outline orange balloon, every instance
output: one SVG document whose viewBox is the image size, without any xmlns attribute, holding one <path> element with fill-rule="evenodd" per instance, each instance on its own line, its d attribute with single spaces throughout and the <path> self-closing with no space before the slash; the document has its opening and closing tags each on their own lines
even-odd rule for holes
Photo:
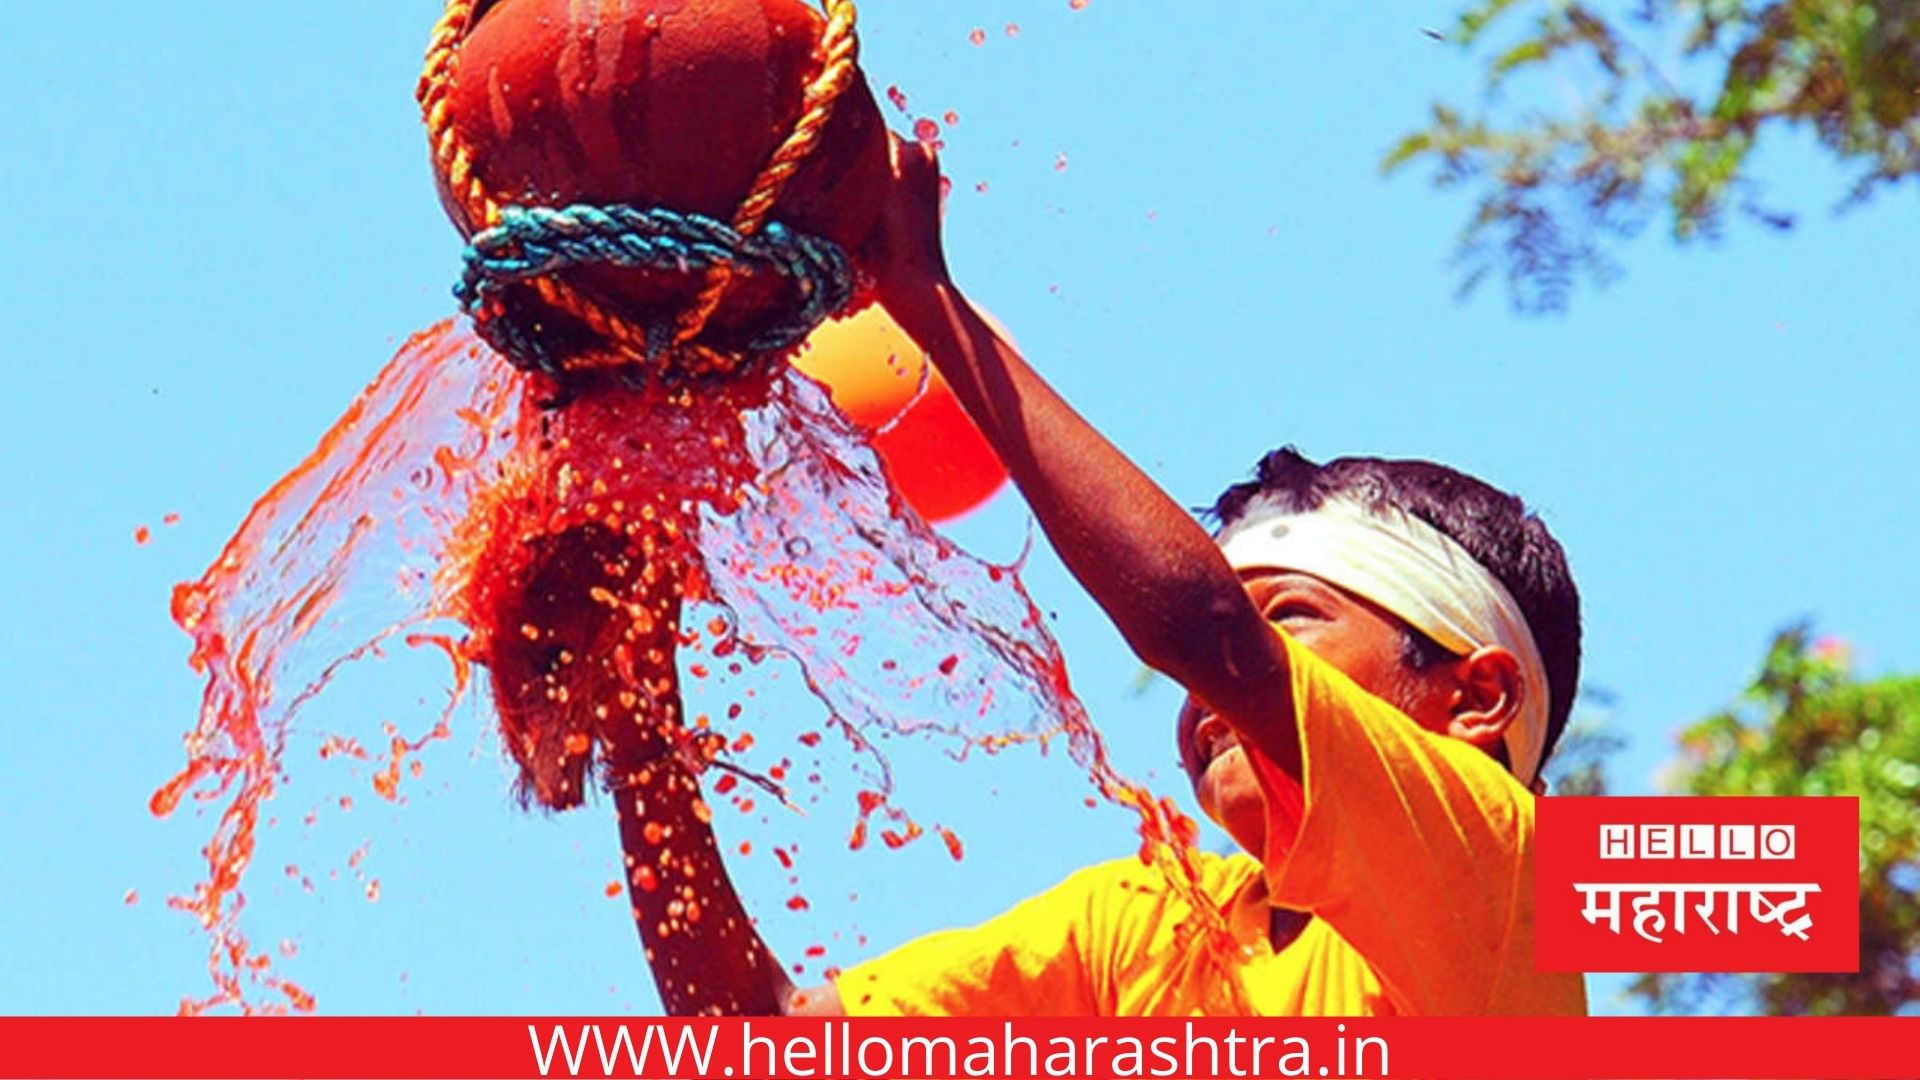
<svg viewBox="0 0 1920 1080">
<path fill-rule="evenodd" d="M 989 443 L 969 417 L 946 382 L 935 372 L 926 393 L 888 430 L 875 436 L 872 444 L 887 466 L 897 491 L 929 522 L 944 522 L 958 517 L 986 502 L 1005 482 L 1008 474 Z"/>
<path fill-rule="evenodd" d="M 949 521 L 981 505 L 1003 485 L 1008 475 L 988 442 L 973 423 L 938 370 L 929 370 L 922 350 L 877 304 L 845 319 L 828 322 L 816 330 L 793 362 L 801 371 L 825 385 L 835 403 L 847 417 L 868 432 L 898 494 L 927 521 Z M 926 370 L 926 387 L 921 394 L 922 370 Z"/>
<path fill-rule="evenodd" d="M 825 385 L 840 412 L 870 432 L 891 422 L 907 408 L 920 388 L 921 373 L 926 364 L 924 354 L 910 336 L 877 304 L 851 316 L 825 322 L 812 333 L 792 362 L 799 370 Z"/>
</svg>

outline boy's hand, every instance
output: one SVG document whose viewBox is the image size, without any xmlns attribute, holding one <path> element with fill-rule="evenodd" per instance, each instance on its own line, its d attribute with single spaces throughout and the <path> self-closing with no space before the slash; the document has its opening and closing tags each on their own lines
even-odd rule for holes
<svg viewBox="0 0 1920 1080">
<path fill-rule="evenodd" d="M 1296 778 L 1302 769 L 1284 643 L 1272 630 L 1205 529 L 1069 405 L 970 304 L 950 280 L 940 242 L 941 179 L 931 148 L 895 137 L 892 142 L 893 180 L 874 231 L 857 256 L 864 269 L 874 277 L 878 301 L 927 355 L 1007 468 L 1063 562 L 1107 613 L 1137 655 L 1229 719 L 1245 744 L 1264 753 Z"/>
<path fill-rule="evenodd" d="M 855 258 L 874 277 L 878 298 L 884 307 L 893 296 L 949 282 L 941 241 L 940 226 L 944 196 L 937 156 L 931 146 L 890 133 L 890 153 L 893 176 L 877 223 Z"/>
</svg>

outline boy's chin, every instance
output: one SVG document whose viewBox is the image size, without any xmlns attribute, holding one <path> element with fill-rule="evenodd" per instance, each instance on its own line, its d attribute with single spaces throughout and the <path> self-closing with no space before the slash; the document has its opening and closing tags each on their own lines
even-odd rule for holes
<svg viewBox="0 0 1920 1080">
<path fill-rule="evenodd" d="M 1265 825 L 1265 803 L 1242 751 L 1236 746 L 1212 761 L 1194 782 L 1195 799 L 1206 816 L 1236 841 L 1248 853 L 1259 859 L 1264 853 Z"/>
</svg>

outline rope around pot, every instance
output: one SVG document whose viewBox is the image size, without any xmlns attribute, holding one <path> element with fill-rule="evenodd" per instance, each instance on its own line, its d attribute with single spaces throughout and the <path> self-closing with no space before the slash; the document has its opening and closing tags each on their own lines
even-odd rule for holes
<svg viewBox="0 0 1920 1080">
<path fill-rule="evenodd" d="M 757 354 L 793 345 L 848 301 L 852 290 L 851 263 L 835 243 L 789 230 L 768 218 L 783 189 L 818 144 L 836 103 L 857 76 L 856 8 L 852 0 L 824 0 L 827 19 L 818 51 L 824 62 L 803 92 L 801 116 L 754 182 L 729 224 L 663 207 L 609 206 L 529 207 L 502 203 L 477 176 L 473 154 L 452 121 L 448 98 L 462 43 L 471 29 L 477 0 L 450 0 L 432 34 L 417 92 L 436 167 L 475 230 L 465 257 L 466 271 L 455 292 L 483 339 L 519 368 L 552 374 L 641 364 L 659 374 L 724 375 L 738 370 Z M 652 324 L 632 321 L 593 301 L 555 275 L 586 264 L 702 273 L 703 288 L 688 308 Z M 794 283 L 797 306 L 739 350 L 717 350 L 698 339 L 741 268 L 773 271 Z M 557 351 L 527 310 L 506 303 L 509 285 L 528 285 L 543 304 L 585 327 L 601 344 L 581 350 Z"/>
</svg>

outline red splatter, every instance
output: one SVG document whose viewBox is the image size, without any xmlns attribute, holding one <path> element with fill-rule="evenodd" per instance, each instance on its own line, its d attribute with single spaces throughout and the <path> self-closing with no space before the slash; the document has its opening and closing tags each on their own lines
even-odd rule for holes
<svg viewBox="0 0 1920 1080">
<path fill-rule="evenodd" d="M 325 739 L 319 749 L 318 753 L 321 760 L 329 760 L 336 756 L 347 756 L 359 760 L 368 760 L 369 753 L 354 739 L 338 735 L 329 735 Z"/>
<path fill-rule="evenodd" d="M 882 840 L 891 849 L 898 849 L 902 847 L 924 835 L 924 830 L 916 823 L 909 820 L 906 824 L 904 831 L 890 830 L 883 831 Z"/>
<path fill-rule="evenodd" d="M 528 656 L 563 656 L 566 640 L 548 618 L 488 619 L 499 607 L 489 589 L 516 590 L 527 577 L 526 539 L 594 526 L 660 541 L 670 551 L 695 546 L 666 526 L 674 506 L 704 504 L 726 514 L 753 499 L 736 464 L 755 465 L 738 445 L 704 439 L 767 401 L 767 384 L 744 377 L 662 404 L 623 391 L 583 395 L 564 409 L 546 409 L 536 387 L 447 323 L 409 343 L 307 460 L 265 496 L 204 577 L 175 591 L 174 618 L 194 639 L 193 667 L 208 677 L 208 707 L 189 738 L 186 768 L 152 797 L 153 812 L 166 814 L 197 784 L 196 798 L 224 803 L 220 826 L 206 847 L 207 880 L 178 902 L 214 934 L 216 996 L 187 1010 L 227 1004 L 248 1008 L 245 990 L 266 985 L 302 1010 L 313 1008 L 305 992 L 267 977 L 239 930 L 240 878 L 252 855 L 260 803 L 272 799 L 286 772 L 279 748 L 297 731 L 291 707 L 319 673 L 379 650 L 418 618 L 449 618 L 472 634 L 445 649 L 455 671 L 453 703 L 464 695 L 473 659 L 494 660 L 490 646 Z M 814 551 L 783 562 L 777 554 L 792 534 L 768 532 L 769 556 L 743 585 L 786 593 L 794 604 L 818 611 L 864 611 L 871 620 L 888 619 L 894 591 L 947 585 L 946 566 L 960 569 L 963 594 L 989 575 L 926 532 L 912 538 L 925 547 L 908 582 L 881 581 L 824 541 L 825 531 L 808 532 Z M 1108 766 L 1097 736 L 1074 707 L 1054 644 L 1015 613 L 994 629 L 1041 641 L 1005 664 L 1033 683 L 1048 712 L 1058 712 L 1100 789 L 1144 815 L 1158 812 L 1155 800 L 1138 796 Z M 674 635 L 636 633 L 633 646 L 593 664 L 653 695 L 654 672 L 673 672 Z M 592 747 L 560 730 L 544 743 L 521 744 L 509 729 L 505 744 L 524 769 L 570 759 L 583 771 Z M 841 445 L 790 398 L 776 398 L 802 449 L 824 459 Z M 635 601 L 636 589 L 602 588 L 641 631 L 664 613 Z M 862 818 L 883 809 L 902 843 L 918 830 L 878 792 L 861 793 Z M 385 623 L 342 623 L 341 597 L 369 600 Z M 872 519 L 871 501 L 824 504 L 828 525 L 857 512 Z M 916 675 L 928 671 L 925 653 L 912 653 L 881 669 Z M 645 892 L 661 884 L 653 867 L 633 868 L 634 887 Z M 663 424 L 636 426 L 634 407 L 655 409 Z M 666 429 L 698 432 L 702 439 L 676 447 Z M 814 647 L 795 631 L 798 652 L 840 640 L 823 631 Z M 1031 608 L 1014 575 L 1005 597 Z M 397 564 L 387 557 L 397 536 L 410 546 Z M 355 640 L 363 642 L 350 656 L 321 652 Z M 568 684 L 557 682 L 546 700 L 564 705 Z M 713 491 L 700 490 L 695 475 L 720 478 Z M 751 549 L 755 536 L 743 531 L 729 538 Z M 806 898 L 794 894 L 789 909 L 808 910 Z M 866 500 L 864 491 L 842 491 L 837 498 Z M 689 594 L 719 591 L 703 580 Z M 733 744 L 737 753 L 752 745 L 744 734 Z"/>
</svg>

